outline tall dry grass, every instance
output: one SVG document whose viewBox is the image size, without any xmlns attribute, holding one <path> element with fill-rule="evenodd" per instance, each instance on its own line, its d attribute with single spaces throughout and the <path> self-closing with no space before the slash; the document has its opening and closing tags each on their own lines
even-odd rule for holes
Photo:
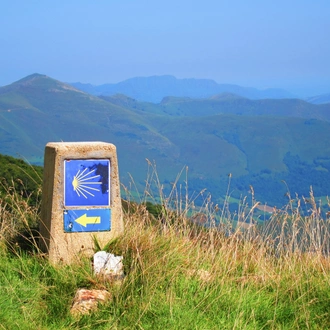
<svg viewBox="0 0 330 330">
<path fill-rule="evenodd" d="M 158 287 L 164 283 L 176 283 L 186 279 L 193 279 L 198 281 L 200 288 L 207 287 L 210 293 L 201 299 L 197 305 L 206 310 L 217 307 L 217 303 L 223 302 L 227 313 L 224 317 L 232 320 L 231 327 L 236 328 L 245 328 L 247 323 L 270 328 L 278 328 L 285 324 L 285 319 L 293 328 L 306 327 L 319 327 L 320 324 L 330 326 L 330 320 L 326 307 L 330 302 L 329 278 L 330 272 L 329 246 L 330 242 L 329 220 L 321 214 L 321 206 L 315 199 L 312 189 L 308 198 L 292 198 L 288 195 L 288 204 L 280 209 L 274 209 L 269 220 L 259 223 L 254 213 L 259 202 L 255 201 L 252 187 L 250 202 L 244 197 L 235 213 L 229 212 L 229 199 L 227 195 L 223 205 L 214 205 L 210 196 L 203 192 L 192 198 L 188 196 L 187 189 L 178 184 L 178 179 L 173 183 L 171 192 L 166 196 L 155 169 L 150 163 L 152 168 L 142 201 L 151 200 L 162 204 L 164 211 L 155 222 L 144 203 L 128 207 L 125 216 L 126 235 L 116 247 L 117 251 L 129 256 L 130 263 L 126 265 L 129 275 L 128 279 L 133 286 L 137 277 L 150 281 L 147 292 L 150 296 L 157 295 Z M 169 285 L 165 300 L 169 306 L 177 293 L 170 292 L 176 285 Z M 161 199 L 156 199 L 151 185 L 158 187 Z M 201 207 L 196 207 L 194 201 L 200 197 L 205 197 Z M 233 309 L 236 316 L 232 318 Z"/>
<path fill-rule="evenodd" d="M 0 240 L 3 246 L 12 247 L 18 247 L 19 244 L 26 247 L 28 245 L 32 248 L 38 249 L 38 236 L 36 238 L 39 219 L 40 201 L 36 204 L 31 203 L 31 199 L 32 193 L 27 193 L 22 182 L 21 183 L 22 189 L 18 192 L 13 181 L 9 184 L 6 182 L 0 182 L 1 187 L 4 192 L 0 197 Z M 41 186 L 38 191 L 33 193 L 34 200 L 36 195 L 41 194 Z"/>
<path fill-rule="evenodd" d="M 226 196 L 223 205 L 213 204 L 211 196 L 204 191 L 192 196 L 188 194 L 188 168 L 184 168 L 172 185 L 172 189 L 166 194 L 154 164 L 150 163 L 145 189 L 138 202 L 131 195 L 134 185 L 124 189 L 124 205 L 125 235 L 108 243 L 106 248 L 109 252 L 124 256 L 125 279 L 120 287 L 94 278 L 91 270 L 84 268 L 79 276 L 91 287 L 106 288 L 113 294 L 112 304 L 104 306 L 93 317 L 72 324 L 69 316 L 63 312 L 70 307 L 62 305 L 68 302 L 69 288 L 63 301 L 57 297 L 48 297 L 48 304 L 56 300 L 56 309 L 62 310 L 62 316 L 53 315 L 49 322 L 61 322 L 79 327 L 99 326 L 118 328 L 184 328 L 227 329 L 330 328 L 330 320 L 328 309 L 330 298 L 329 224 L 311 190 L 308 198 L 288 197 L 288 204 L 280 209 L 274 209 L 270 219 L 261 224 L 257 220 L 255 214 L 257 204 L 251 187 L 250 199 L 243 198 L 236 212 L 229 212 L 230 197 Z M 8 189 L 8 199 L 0 201 L 0 236 L 8 242 L 23 230 L 31 230 L 31 226 L 38 218 L 38 207 L 30 207 L 15 190 Z M 53 288 L 58 283 L 69 283 L 74 272 L 70 271 L 70 279 L 47 279 Z M 151 213 L 147 201 L 159 205 L 157 215 Z M 178 183 L 181 176 L 185 176 L 183 184 Z M 50 289 L 45 283 L 45 291 Z"/>
</svg>

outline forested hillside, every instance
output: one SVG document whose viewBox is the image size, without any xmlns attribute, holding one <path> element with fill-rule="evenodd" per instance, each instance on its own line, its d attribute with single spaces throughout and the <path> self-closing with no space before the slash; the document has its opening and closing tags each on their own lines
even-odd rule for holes
<svg viewBox="0 0 330 330">
<path fill-rule="evenodd" d="M 6 197 L 9 193 L 13 193 L 13 191 L 8 191 L 8 189 L 13 189 L 17 193 L 21 195 L 27 199 L 31 205 L 36 205 L 41 197 L 41 190 L 42 176 L 43 168 L 39 166 L 31 165 L 20 159 L 15 158 L 10 156 L 0 154 L 0 197 L 6 199 Z"/>
</svg>

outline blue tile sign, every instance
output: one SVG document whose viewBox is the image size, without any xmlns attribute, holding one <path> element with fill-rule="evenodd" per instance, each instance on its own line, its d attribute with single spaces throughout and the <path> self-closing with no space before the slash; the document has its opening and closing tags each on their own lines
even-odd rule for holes
<svg viewBox="0 0 330 330">
<path fill-rule="evenodd" d="M 64 206 L 110 206 L 110 163 L 109 159 L 78 159 L 70 160 L 68 159 L 64 161 Z"/>
<path fill-rule="evenodd" d="M 111 210 L 107 208 L 108 209 L 90 209 L 68 210 L 64 210 L 64 231 L 68 233 L 71 232 L 88 232 L 107 231 L 111 231 Z"/>
</svg>

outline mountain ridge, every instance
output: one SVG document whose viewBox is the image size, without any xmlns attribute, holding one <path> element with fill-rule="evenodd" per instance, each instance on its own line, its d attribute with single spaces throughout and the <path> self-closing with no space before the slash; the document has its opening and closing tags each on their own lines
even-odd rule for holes
<svg viewBox="0 0 330 330">
<path fill-rule="evenodd" d="M 122 183 L 127 186 L 133 176 L 137 187 L 143 191 L 148 170 L 148 161 L 156 163 L 160 181 L 164 183 L 164 189 L 170 189 L 172 181 L 183 168 L 189 167 L 189 192 L 197 192 L 207 188 L 213 196 L 220 198 L 226 193 L 228 174 L 232 173 L 231 188 L 236 199 L 248 193 L 251 184 L 254 188 L 256 198 L 269 204 L 280 204 L 287 190 L 283 180 L 298 193 L 308 195 L 311 184 L 318 196 L 326 195 L 328 191 L 325 183 L 330 181 L 330 149 L 328 142 L 330 138 L 330 105 L 314 105 L 301 100 L 252 100 L 227 94 L 213 98 L 205 99 L 177 98 L 170 97 L 160 104 L 138 101 L 124 95 L 98 97 L 70 88 L 64 83 L 43 75 L 33 75 L 0 89 L 0 153 L 17 156 L 18 154 L 33 163 L 42 164 L 44 148 L 47 142 L 74 141 L 103 141 L 115 144 L 117 149 Z"/>
<path fill-rule="evenodd" d="M 75 83 L 71 83 L 71 85 L 94 95 L 102 95 L 109 96 L 117 94 L 124 94 L 137 100 L 158 103 L 166 96 L 184 97 L 205 98 L 222 93 L 230 93 L 237 94 L 241 96 L 253 99 L 268 98 L 286 98 L 295 97 L 290 93 L 281 89 L 272 88 L 261 90 L 250 87 L 244 87 L 233 84 L 219 84 L 210 79 L 198 79 L 192 78 L 178 79 L 170 75 L 162 76 L 140 77 L 131 78 L 115 84 L 104 84 L 96 86 L 89 84 Z"/>
<path fill-rule="evenodd" d="M 290 116 L 308 119 L 317 119 L 330 121 L 330 104 L 312 104 L 306 101 L 298 99 L 280 99 L 276 100 L 270 99 L 252 100 L 229 93 L 222 93 L 209 98 L 201 99 L 185 97 L 177 97 L 169 96 L 163 98 L 162 102 L 158 104 L 154 104 L 150 102 L 140 102 L 134 99 L 121 94 L 117 94 L 113 96 L 100 96 L 100 98 L 129 108 L 133 111 L 140 111 L 158 114 L 176 116 L 205 116 L 217 114 L 253 115 L 254 116 Z"/>
<path fill-rule="evenodd" d="M 171 75 L 163 75 L 161 76 L 137 77 L 127 79 L 117 83 L 107 83 L 99 85 L 94 85 L 90 83 L 79 83 L 81 82 L 64 83 L 73 87 L 77 90 L 96 96 L 104 95 L 105 96 L 113 96 L 116 94 L 124 94 L 139 101 L 143 101 L 155 103 L 160 103 L 164 97 L 171 96 L 178 97 L 207 98 L 225 93 L 232 94 L 254 100 L 259 99 L 267 99 L 296 98 L 301 99 L 313 104 L 323 104 L 330 103 L 330 93 L 328 93 L 307 97 L 297 97 L 293 94 L 281 88 L 273 88 L 259 89 L 252 87 L 245 87 L 234 84 L 219 84 L 210 79 L 185 78 L 179 79 Z M 170 84 L 175 85 L 170 87 L 169 92 L 166 93 L 155 90 L 155 81 L 159 83 L 164 80 L 161 86 L 164 91 L 169 87 L 165 85 L 166 80 Z M 196 94 L 193 89 L 189 91 L 189 87 L 194 86 L 203 91 L 203 93 L 199 92 Z M 144 93 L 140 82 L 144 82 L 143 87 L 148 90 L 147 96 Z M 187 86 L 176 91 L 176 86 L 182 84 Z M 37 75 L 47 77 L 46 75 L 35 73 L 24 78 L 35 76 Z"/>
<path fill-rule="evenodd" d="M 330 103 L 330 93 L 326 93 L 326 94 L 317 95 L 315 96 L 309 97 L 305 99 L 306 101 L 315 104 L 323 104 Z"/>
</svg>

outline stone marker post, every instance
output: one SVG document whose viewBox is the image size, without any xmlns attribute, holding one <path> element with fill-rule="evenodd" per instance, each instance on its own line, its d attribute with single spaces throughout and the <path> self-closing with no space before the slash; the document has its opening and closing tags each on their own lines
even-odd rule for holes
<svg viewBox="0 0 330 330">
<path fill-rule="evenodd" d="M 96 239 L 102 247 L 112 239 L 123 233 L 124 229 L 123 223 L 116 147 L 112 144 L 101 142 L 63 142 L 59 143 L 48 143 L 45 148 L 43 190 L 40 231 L 40 249 L 48 254 L 51 263 L 70 263 L 82 256 L 92 256 L 94 252 L 94 239 Z"/>
</svg>

